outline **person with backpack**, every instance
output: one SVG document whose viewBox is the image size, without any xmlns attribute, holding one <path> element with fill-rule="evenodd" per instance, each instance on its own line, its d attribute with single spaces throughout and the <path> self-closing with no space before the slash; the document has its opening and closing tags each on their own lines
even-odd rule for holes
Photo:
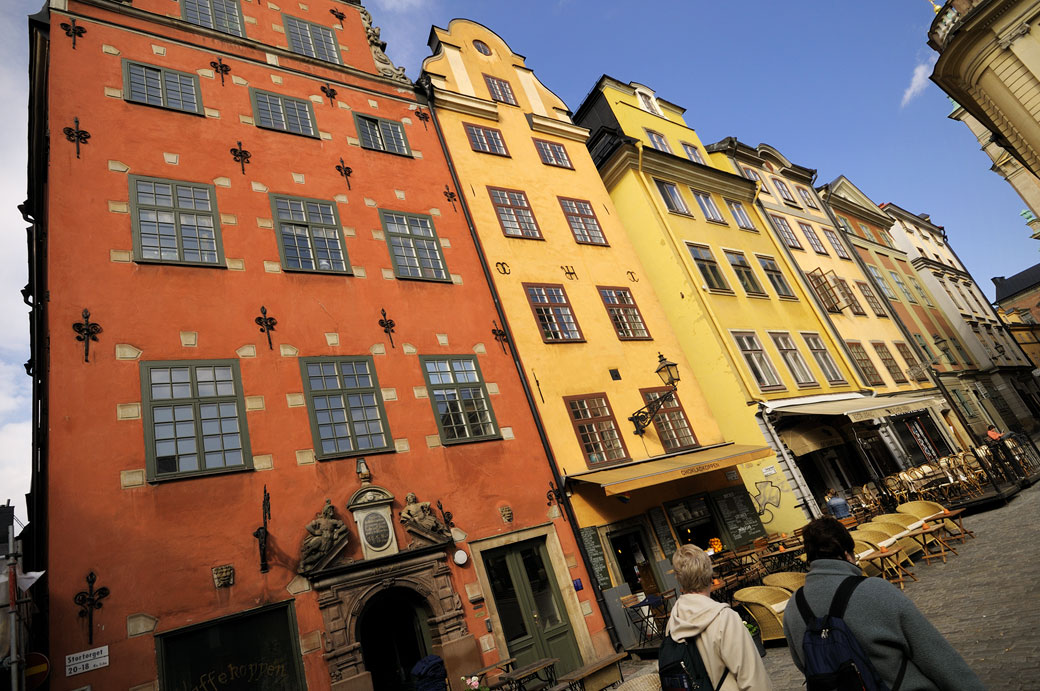
<svg viewBox="0 0 1040 691">
<path fill-rule="evenodd" d="M 698 689 L 702 691 L 771 691 L 772 687 L 756 645 L 739 615 L 726 604 L 711 599 L 712 565 L 710 557 L 701 549 L 686 543 L 678 548 L 672 562 L 681 593 L 671 611 L 659 657 L 659 671 L 663 691 Z"/>
<path fill-rule="evenodd" d="M 882 578 L 863 576 L 860 567 L 856 565 L 854 540 L 846 528 L 835 518 L 823 517 L 810 522 L 803 531 L 805 550 L 810 566 L 805 585 L 789 600 L 784 616 L 784 631 L 794 663 L 806 676 L 806 691 L 844 690 L 869 691 L 980 691 L 986 688 L 962 657 L 898 588 Z"/>
</svg>

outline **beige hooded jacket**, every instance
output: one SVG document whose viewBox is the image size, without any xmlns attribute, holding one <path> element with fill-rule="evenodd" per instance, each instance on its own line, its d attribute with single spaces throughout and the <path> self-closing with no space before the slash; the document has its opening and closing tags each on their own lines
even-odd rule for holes
<svg viewBox="0 0 1040 691">
<path fill-rule="evenodd" d="M 671 612 L 666 632 L 676 643 L 697 635 L 697 649 L 715 686 L 726 668 L 730 671 L 720 691 L 771 691 L 772 686 L 759 653 L 740 616 L 727 605 L 698 594 L 684 594 L 678 598 Z"/>
</svg>

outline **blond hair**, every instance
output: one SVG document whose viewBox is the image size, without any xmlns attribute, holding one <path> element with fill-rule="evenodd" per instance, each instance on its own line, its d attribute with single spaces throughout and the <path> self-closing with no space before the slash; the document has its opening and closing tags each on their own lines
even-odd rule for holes
<svg viewBox="0 0 1040 691">
<path fill-rule="evenodd" d="M 691 544 L 684 544 L 678 548 L 672 559 L 673 568 L 682 593 L 695 593 L 709 590 L 712 582 L 712 564 L 709 556 L 700 548 Z"/>
</svg>

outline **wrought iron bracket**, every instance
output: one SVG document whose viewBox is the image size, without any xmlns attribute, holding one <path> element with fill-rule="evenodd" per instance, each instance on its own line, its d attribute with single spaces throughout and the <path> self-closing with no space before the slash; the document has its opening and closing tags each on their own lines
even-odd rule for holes
<svg viewBox="0 0 1040 691">
<path fill-rule="evenodd" d="M 89 363 L 89 347 L 91 341 L 98 342 L 97 334 L 103 331 L 102 327 L 97 323 L 90 321 L 90 312 L 85 307 L 82 311 L 83 322 L 73 322 L 72 327 L 77 334 L 76 340 L 84 343 L 84 361 Z"/>
<path fill-rule="evenodd" d="M 457 212 L 456 208 L 455 203 L 458 197 L 455 192 L 451 191 L 450 187 L 446 183 L 445 188 L 443 193 L 446 199 L 452 205 L 453 211 Z"/>
<path fill-rule="evenodd" d="M 220 76 L 222 87 L 225 85 L 225 75 L 229 73 L 231 69 L 229 65 L 224 64 L 222 61 L 222 57 L 218 57 L 216 61 L 211 61 L 210 65 L 214 70 Z"/>
<path fill-rule="evenodd" d="M 233 157 L 234 161 L 240 163 L 242 175 L 245 175 L 245 165 L 250 163 L 251 154 L 249 151 L 242 148 L 242 141 L 237 141 L 237 148 L 231 148 L 230 151 Z"/>
<path fill-rule="evenodd" d="M 257 539 L 259 552 L 260 564 L 260 573 L 266 573 L 270 570 L 267 560 L 268 532 L 268 523 L 271 516 L 270 497 L 265 483 L 264 487 L 262 503 L 262 518 L 263 524 L 253 532 L 253 537 Z"/>
<path fill-rule="evenodd" d="M 64 31 L 67 36 L 72 38 L 72 48 L 76 49 L 77 38 L 83 36 L 86 32 L 85 28 L 77 25 L 75 18 L 70 18 L 70 23 L 61 23 L 60 28 Z"/>
<path fill-rule="evenodd" d="M 340 157 L 339 163 L 335 168 L 338 173 L 345 179 L 348 189 L 348 191 L 351 190 L 350 177 L 352 174 L 352 168 L 346 165 L 342 157 Z"/>
<path fill-rule="evenodd" d="M 110 595 L 110 590 L 106 587 L 101 587 L 96 590 L 94 588 L 97 578 L 96 574 L 91 570 L 86 577 L 87 586 L 87 590 L 78 592 L 74 597 L 74 603 L 80 607 L 79 617 L 87 618 L 88 622 L 88 644 L 93 644 L 93 614 L 95 610 L 101 609 L 103 605 L 102 600 Z"/>
<path fill-rule="evenodd" d="M 676 387 L 673 386 L 666 392 L 643 407 L 632 414 L 628 419 L 635 427 L 634 434 L 639 435 L 643 435 L 647 427 L 651 424 L 661 408 L 673 398 L 676 392 Z"/>
<path fill-rule="evenodd" d="M 387 314 L 385 309 L 381 309 L 382 318 L 377 322 L 384 332 L 388 337 L 392 348 L 396 348 L 393 341 L 393 335 L 396 325 L 395 320 L 387 318 Z"/>
<path fill-rule="evenodd" d="M 267 316 L 267 311 L 265 306 L 261 306 L 261 316 L 255 318 L 255 322 L 260 328 L 260 332 L 267 335 L 267 339 L 269 344 L 269 349 L 273 350 L 273 346 L 271 336 L 271 332 L 274 331 L 277 324 L 277 319 Z"/>
<path fill-rule="evenodd" d="M 80 151 L 81 145 L 86 145 L 89 141 L 91 135 L 88 131 L 80 129 L 78 117 L 74 117 L 74 127 L 67 127 L 63 128 L 63 132 L 69 142 L 75 143 L 76 147 L 76 158 L 80 159 Z"/>
</svg>

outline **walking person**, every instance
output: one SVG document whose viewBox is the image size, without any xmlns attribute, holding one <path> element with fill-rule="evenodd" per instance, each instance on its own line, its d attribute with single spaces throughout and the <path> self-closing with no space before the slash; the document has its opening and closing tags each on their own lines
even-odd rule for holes
<svg viewBox="0 0 1040 691">
<path fill-rule="evenodd" d="M 757 648 L 742 619 L 729 605 L 711 599 L 712 565 L 710 557 L 695 545 L 686 544 L 679 547 L 672 560 L 674 570 L 681 592 L 671 612 L 665 634 L 677 643 L 694 644 L 711 682 L 711 688 L 720 691 L 770 691 L 772 686 Z"/>
<path fill-rule="evenodd" d="M 906 596 L 895 586 L 882 578 L 863 578 L 851 593 L 842 618 L 882 682 L 892 691 L 978 691 L 986 688 L 965 661 Z M 861 569 L 855 562 L 853 538 L 839 521 L 831 517 L 823 517 L 810 522 L 803 531 L 805 550 L 810 567 L 802 593 L 808 606 L 816 617 L 827 616 L 840 585 L 850 577 L 862 577 Z M 793 660 L 800 671 L 806 673 L 806 656 L 802 648 L 807 627 L 795 595 L 790 601 L 784 616 L 784 631 Z"/>
</svg>

